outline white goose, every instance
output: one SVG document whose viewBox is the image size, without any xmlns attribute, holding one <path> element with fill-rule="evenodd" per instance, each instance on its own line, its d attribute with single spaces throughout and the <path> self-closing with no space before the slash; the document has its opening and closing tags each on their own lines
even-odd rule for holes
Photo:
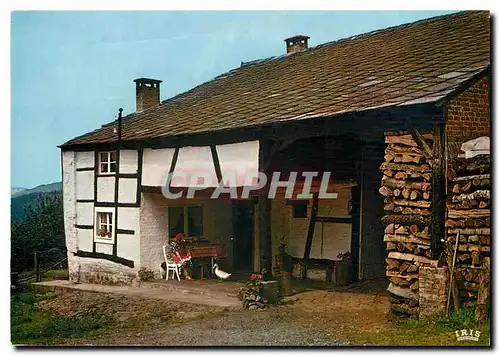
<svg viewBox="0 0 500 356">
<path fill-rule="evenodd" d="M 224 280 L 229 278 L 231 275 L 231 274 L 224 271 L 220 269 L 217 263 L 214 263 L 213 267 L 215 275 L 219 278 Z"/>
</svg>

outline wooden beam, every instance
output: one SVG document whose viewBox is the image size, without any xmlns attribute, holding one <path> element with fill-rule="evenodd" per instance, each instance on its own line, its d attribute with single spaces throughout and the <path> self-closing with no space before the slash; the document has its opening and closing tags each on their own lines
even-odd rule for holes
<svg viewBox="0 0 500 356">
<path fill-rule="evenodd" d="M 209 146 L 215 144 L 233 143 L 246 141 L 267 139 L 276 140 L 290 140 L 311 137 L 334 136 L 348 133 L 363 134 L 384 133 L 382 132 L 401 130 L 404 120 L 409 118 L 414 122 L 419 121 L 419 127 L 426 126 L 432 127 L 432 123 L 442 120 L 441 108 L 436 108 L 432 105 L 418 105 L 416 106 L 383 110 L 377 109 L 355 114 L 349 113 L 328 117 L 317 117 L 309 119 L 251 126 L 231 129 L 180 135 L 137 140 L 122 141 L 121 149 L 156 148 L 174 148 L 178 146 Z M 114 141 L 73 145 L 64 145 L 58 146 L 64 150 L 86 151 L 91 149 L 107 150 L 114 148 Z"/>
<path fill-rule="evenodd" d="M 272 272 L 272 250 L 271 227 L 271 202 L 268 197 L 269 184 L 266 184 L 265 188 L 259 192 L 257 206 L 257 211 L 259 224 L 260 256 L 260 267 L 266 271 L 265 275 L 270 275 Z M 259 145 L 259 157 L 260 171 L 267 173 L 268 168 L 271 157 L 272 147 L 274 146 L 270 140 L 260 140 Z"/>
<path fill-rule="evenodd" d="M 438 259 L 443 249 L 442 239 L 444 241 L 445 223 L 446 194 L 445 185 L 445 140 L 445 124 L 434 124 L 434 131 L 435 137 L 434 146 L 432 172 L 432 188 L 431 223 L 430 227 L 431 239 L 431 251 L 433 259 Z"/>
<path fill-rule="evenodd" d="M 414 140 L 417 144 L 419 148 L 423 150 L 425 156 L 429 159 L 431 159 L 433 155 L 432 149 L 430 148 L 422 134 L 409 122 L 411 121 L 406 121 L 406 126 L 409 132 Z"/>
<path fill-rule="evenodd" d="M 220 163 L 216 149 L 216 147 L 215 145 L 211 145 L 210 147 L 214 165 L 214 167 L 216 174 L 217 178 L 220 184 L 222 181 L 222 174 L 221 170 Z"/>
<path fill-rule="evenodd" d="M 312 243 L 313 238 L 314 234 L 316 220 L 318 209 L 318 197 L 319 193 L 315 193 L 313 194 L 312 205 L 311 214 L 309 223 L 309 227 L 306 241 L 304 253 L 304 259 L 305 261 L 309 260 Z"/>
<path fill-rule="evenodd" d="M 131 268 L 134 268 L 134 261 L 119 257 L 115 255 L 111 255 L 102 253 L 92 252 L 77 250 L 77 252 L 74 252 L 73 255 L 76 256 L 85 258 L 104 259 L 117 263 L 127 266 Z"/>
</svg>

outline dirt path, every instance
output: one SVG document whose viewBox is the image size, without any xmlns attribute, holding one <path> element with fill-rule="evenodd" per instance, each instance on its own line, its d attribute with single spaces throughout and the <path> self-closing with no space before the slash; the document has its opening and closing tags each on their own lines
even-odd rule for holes
<svg viewBox="0 0 500 356">
<path fill-rule="evenodd" d="M 362 331 L 376 332 L 388 326 L 386 315 L 388 298 L 382 293 L 371 293 L 312 291 L 299 294 L 292 298 L 287 304 L 260 311 L 238 310 L 181 303 L 174 301 L 166 301 L 83 291 L 67 291 L 54 299 L 42 302 L 40 307 L 68 316 L 93 313 L 112 318 L 114 323 L 112 328 L 100 330 L 97 336 L 85 339 L 68 340 L 62 344 L 72 345 L 204 346 L 336 346 L 349 345 L 356 334 Z"/>
</svg>

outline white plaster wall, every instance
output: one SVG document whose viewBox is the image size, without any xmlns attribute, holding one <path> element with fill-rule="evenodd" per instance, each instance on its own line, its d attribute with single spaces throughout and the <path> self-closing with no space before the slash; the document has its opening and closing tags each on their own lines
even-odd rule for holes
<svg viewBox="0 0 500 356">
<path fill-rule="evenodd" d="M 118 207 L 118 229 L 134 230 L 138 236 L 139 234 L 139 208 L 127 207 Z"/>
<path fill-rule="evenodd" d="M 137 199 L 137 178 L 119 178 L 119 184 L 118 188 L 119 192 L 119 203 L 135 203 Z"/>
<path fill-rule="evenodd" d="M 84 251 L 92 252 L 93 248 L 93 234 L 94 234 L 93 230 L 85 229 L 78 229 L 77 235 L 78 237 L 78 249 Z"/>
<path fill-rule="evenodd" d="M 244 186 L 246 181 L 245 180 L 247 174 L 257 176 L 259 166 L 258 162 L 259 152 L 259 141 L 248 141 L 250 142 L 245 142 L 221 145 L 217 145 L 216 148 L 221 170 L 223 176 L 230 174 L 235 174 L 236 178 L 236 186 Z"/>
<path fill-rule="evenodd" d="M 83 152 L 76 152 L 76 168 L 87 168 L 94 167 L 94 163 L 95 157 L 94 151 L 87 151 Z"/>
<path fill-rule="evenodd" d="M 120 170 L 119 168 L 120 173 L 137 173 L 138 171 L 138 152 L 135 150 L 120 150 Z"/>
<path fill-rule="evenodd" d="M 76 211 L 77 213 L 76 220 L 76 224 L 79 225 L 94 225 L 94 207 L 93 203 L 77 203 L 77 207 Z"/>
<path fill-rule="evenodd" d="M 140 240 L 139 217 L 139 208 L 119 207 L 118 210 L 118 218 L 117 229 L 132 230 L 136 233 L 132 235 L 128 234 L 117 234 L 117 255 L 126 259 L 133 260 L 135 265 L 140 266 Z"/>
<path fill-rule="evenodd" d="M 114 175 L 109 177 L 98 177 L 97 180 L 97 201 L 100 202 L 113 202 L 114 200 L 114 189 L 115 179 Z"/>
<path fill-rule="evenodd" d="M 208 179 L 204 184 L 206 186 L 214 187 L 218 186 L 218 182 L 215 170 L 215 168 L 210 147 L 206 146 L 200 147 L 195 147 L 189 146 L 180 148 L 176 165 L 174 170 L 175 174 L 180 173 L 187 175 L 182 178 L 178 178 L 174 177 L 171 184 L 174 187 L 186 187 L 190 185 L 190 182 L 196 181 L 200 173 L 206 174 Z"/>
<path fill-rule="evenodd" d="M 123 258 L 134 261 L 134 265 L 140 265 L 140 243 L 138 234 L 134 235 L 124 234 L 117 234 L 117 255 Z"/>
<path fill-rule="evenodd" d="M 142 181 L 142 185 L 147 186 L 153 186 L 160 187 L 164 185 L 169 172 L 175 149 L 170 148 L 168 149 L 144 149 L 143 154 Z"/>
<path fill-rule="evenodd" d="M 143 193 L 141 198 L 140 217 L 140 266 L 152 269 L 158 277 L 159 273 L 158 269 L 161 263 L 165 261 L 162 250 L 162 245 L 168 240 L 168 221 L 165 206 L 164 197 L 159 194 L 155 194 Z"/>
<path fill-rule="evenodd" d="M 94 171 L 76 171 L 76 199 L 94 199 Z"/>
<path fill-rule="evenodd" d="M 63 193 L 64 226 L 66 243 L 68 254 L 71 254 L 77 250 L 77 235 L 75 226 L 77 213 L 76 206 L 76 192 L 75 188 L 76 182 L 76 156 L 74 151 L 61 151 L 62 161 L 62 171 Z M 69 269 L 73 268 L 70 264 Z"/>
<path fill-rule="evenodd" d="M 112 244 L 100 243 L 96 243 L 96 252 L 101 253 L 112 255 L 113 250 L 113 246 Z M 119 257 L 121 257 L 120 255 Z"/>
</svg>

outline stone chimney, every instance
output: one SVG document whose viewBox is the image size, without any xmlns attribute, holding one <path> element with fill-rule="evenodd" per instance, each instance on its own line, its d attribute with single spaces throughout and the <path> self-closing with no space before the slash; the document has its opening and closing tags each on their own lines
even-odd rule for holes
<svg viewBox="0 0 500 356">
<path fill-rule="evenodd" d="M 140 112 L 152 106 L 158 105 L 160 102 L 160 86 L 161 80 L 150 79 L 146 78 L 139 78 L 134 80 L 136 84 L 136 112 Z"/>
<path fill-rule="evenodd" d="M 301 51 L 308 49 L 308 39 L 311 37 L 300 35 L 296 35 L 298 36 L 291 37 L 284 40 L 286 44 L 287 54 L 293 53 Z"/>
</svg>

